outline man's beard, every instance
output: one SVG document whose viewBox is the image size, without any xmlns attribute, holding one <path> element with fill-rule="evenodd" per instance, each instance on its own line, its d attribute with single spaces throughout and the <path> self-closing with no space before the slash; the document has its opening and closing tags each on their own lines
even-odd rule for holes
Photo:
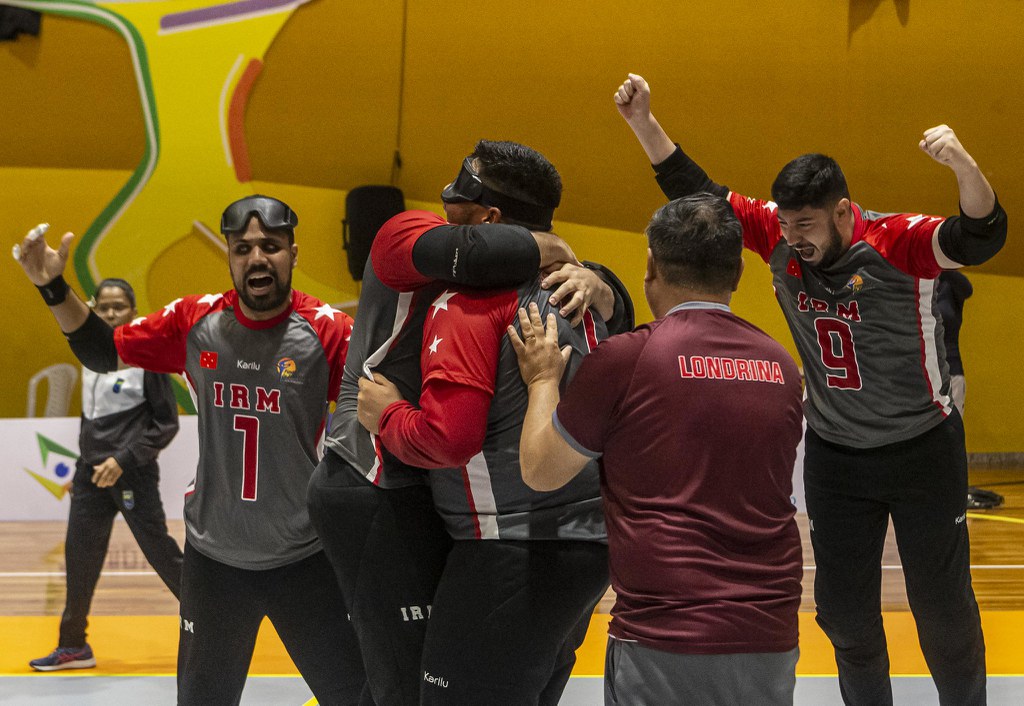
<svg viewBox="0 0 1024 706">
<path fill-rule="evenodd" d="M 279 307 L 287 301 L 290 295 L 291 285 L 291 272 L 287 272 L 287 278 L 283 281 L 276 277 L 272 271 L 268 269 L 251 271 L 246 274 L 241 283 L 236 282 L 235 287 L 240 300 L 250 309 L 257 312 L 271 311 Z M 259 295 L 254 295 L 249 292 L 248 281 L 254 274 L 264 273 L 272 278 L 272 285 L 269 292 Z"/>
<path fill-rule="evenodd" d="M 827 247 L 822 250 L 822 258 L 816 267 L 825 268 L 829 267 L 837 261 L 843 254 L 842 236 L 835 224 L 830 218 L 829 222 L 830 236 Z"/>
</svg>

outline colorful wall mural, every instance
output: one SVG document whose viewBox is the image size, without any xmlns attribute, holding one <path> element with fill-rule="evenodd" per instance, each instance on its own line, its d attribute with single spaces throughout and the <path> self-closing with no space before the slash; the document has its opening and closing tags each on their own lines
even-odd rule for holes
<svg viewBox="0 0 1024 706">
<path fill-rule="evenodd" d="M 5 251 L 39 221 L 77 234 L 73 271 L 82 290 L 102 276 L 123 276 L 135 282 L 142 310 L 152 310 L 183 294 L 229 288 L 217 218 L 224 204 L 246 193 L 269 192 L 291 203 L 300 216 L 297 286 L 339 305 L 357 299 L 358 287 L 347 274 L 340 232 L 346 190 L 361 184 L 391 183 L 403 188 L 408 204 L 437 209 L 437 193 L 478 138 L 515 139 L 538 147 L 559 166 L 567 187 L 556 225 L 581 255 L 613 266 L 642 301 L 643 225 L 662 200 L 643 157 L 611 104 L 611 93 L 627 71 L 639 71 L 653 82 L 655 110 L 666 126 L 713 175 L 741 192 L 764 196 L 777 168 L 796 153 L 827 151 L 843 164 L 857 200 L 873 209 L 955 213 L 957 192 L 950 176 L 915 148 L 920 130 L 943 121 L 952 124 L 986 171 L 1011 216 L 1011 243 L 993 262 L 971 273 L 977 294 L 968 304 L 961 341 L 970 380 L 968 447 L 977 452 L 1020 451 L 1024 422 L 1015 411 L 1024 383 L 1006 372 L 1022 340 L 1005 307 L 1024 295 L 1024 239 L 1015 237 L 1017 214 L 1024 212 L 1018 157 L 1005 146 L 1024 118 L 1024 58 L 1016 48 L 1024 4 L 1016 0 L 966 5 L 955 0 L 854 0 L 832 3 L 797 0 L 767 12 L 762 4 L 712 2 L 580 3 L 389 0 L 360 4 L 341 0 L 139 1 L 9 0 L 44 14 L 41 35 L 0 44 L 0 245 Z M 0 395 L 0 417 L 25 413 L 25 380 L 45 364 L 75 361 L 11 259 L 0 257 L 8 305 L 0 309 L 9 381 Z M 734 309 L 792 347 L 762 264 L 750 257 Z"/>
</svg>

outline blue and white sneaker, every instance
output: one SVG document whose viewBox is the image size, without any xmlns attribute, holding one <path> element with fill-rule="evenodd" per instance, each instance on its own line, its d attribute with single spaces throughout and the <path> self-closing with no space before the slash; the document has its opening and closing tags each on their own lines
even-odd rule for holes
<svg viewBox="0 0 1024 706">
<path fill-rule="evenodd" d="M 38 671 L 54 671 L 68 669 L 80 669 L 96 667 L 96 661 L 90 647 L 87 643 L 84 647 L 77 648 L 59 647 L 47 656 L 29 662 L 29 666 Z"/>
</svg>

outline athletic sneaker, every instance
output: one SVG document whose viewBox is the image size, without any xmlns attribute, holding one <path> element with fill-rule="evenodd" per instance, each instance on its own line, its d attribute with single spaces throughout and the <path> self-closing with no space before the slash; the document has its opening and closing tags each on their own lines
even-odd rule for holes
<svg viewBox="0 0 1024 706">
<path fill-rule="evenodd" d="M 67 669 L 79 669 L 95 667 L 96 661 L 90 647 L 87 643 L 84 647 L 76 648 L 58 647 L 48 656 L 30 661 L 29 666 L 38 671 L 53 671 Z"/>
</svg>

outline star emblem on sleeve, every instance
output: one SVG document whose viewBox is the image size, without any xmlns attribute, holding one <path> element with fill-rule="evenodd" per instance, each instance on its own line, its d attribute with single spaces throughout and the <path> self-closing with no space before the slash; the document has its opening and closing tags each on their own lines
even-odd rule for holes
<svg viewBox="0 0 1024 706">
<path fill-rule="evenodd" d="M 436 353 L 439 345 L 444 339 L 436 336 L 435 335 L 434 339 L 428 347 L 430 354 Z"/>
<path fill-rule="evenodd" d="M 455 296 L 457 292 L 450 292 L 446 289 L 434 302 L 431 306 L 432 306 L 431 318 L 433 318 L 439 310 L 448 310 L 448 301 Z"/>
<path fill-rule="evenodd" d="M 224 296 L 222 295 L 224 294 L 219 293 L 215 294 L 207 294 L 200 298 L 198 301 L 199 304 L 206 304 L 211 307 Z"/>
<path fill-rule="evenodd" d="M 177 298 L 168 304 L 164 307 L 162 316 L 166 317 L 173 313 L 177 304 L 182 301 L 182 298 Z"/>
<path fill-rule="evenodd" d="M 131 321 L 130 326 L 133 327 L 141 325 L 145 321 L 146 317 L 145 316 L 141 316 L 136 318 Z"/>
<path fill-rule="evenodd" d="M 341 313 L 340 310 L 335 309 L 328 304 L 324 304 L 323 306 L 313 308 L 316 313 L 315 320 L 326 317 L 334 321 L 334 314 Z"/>
</svg>

